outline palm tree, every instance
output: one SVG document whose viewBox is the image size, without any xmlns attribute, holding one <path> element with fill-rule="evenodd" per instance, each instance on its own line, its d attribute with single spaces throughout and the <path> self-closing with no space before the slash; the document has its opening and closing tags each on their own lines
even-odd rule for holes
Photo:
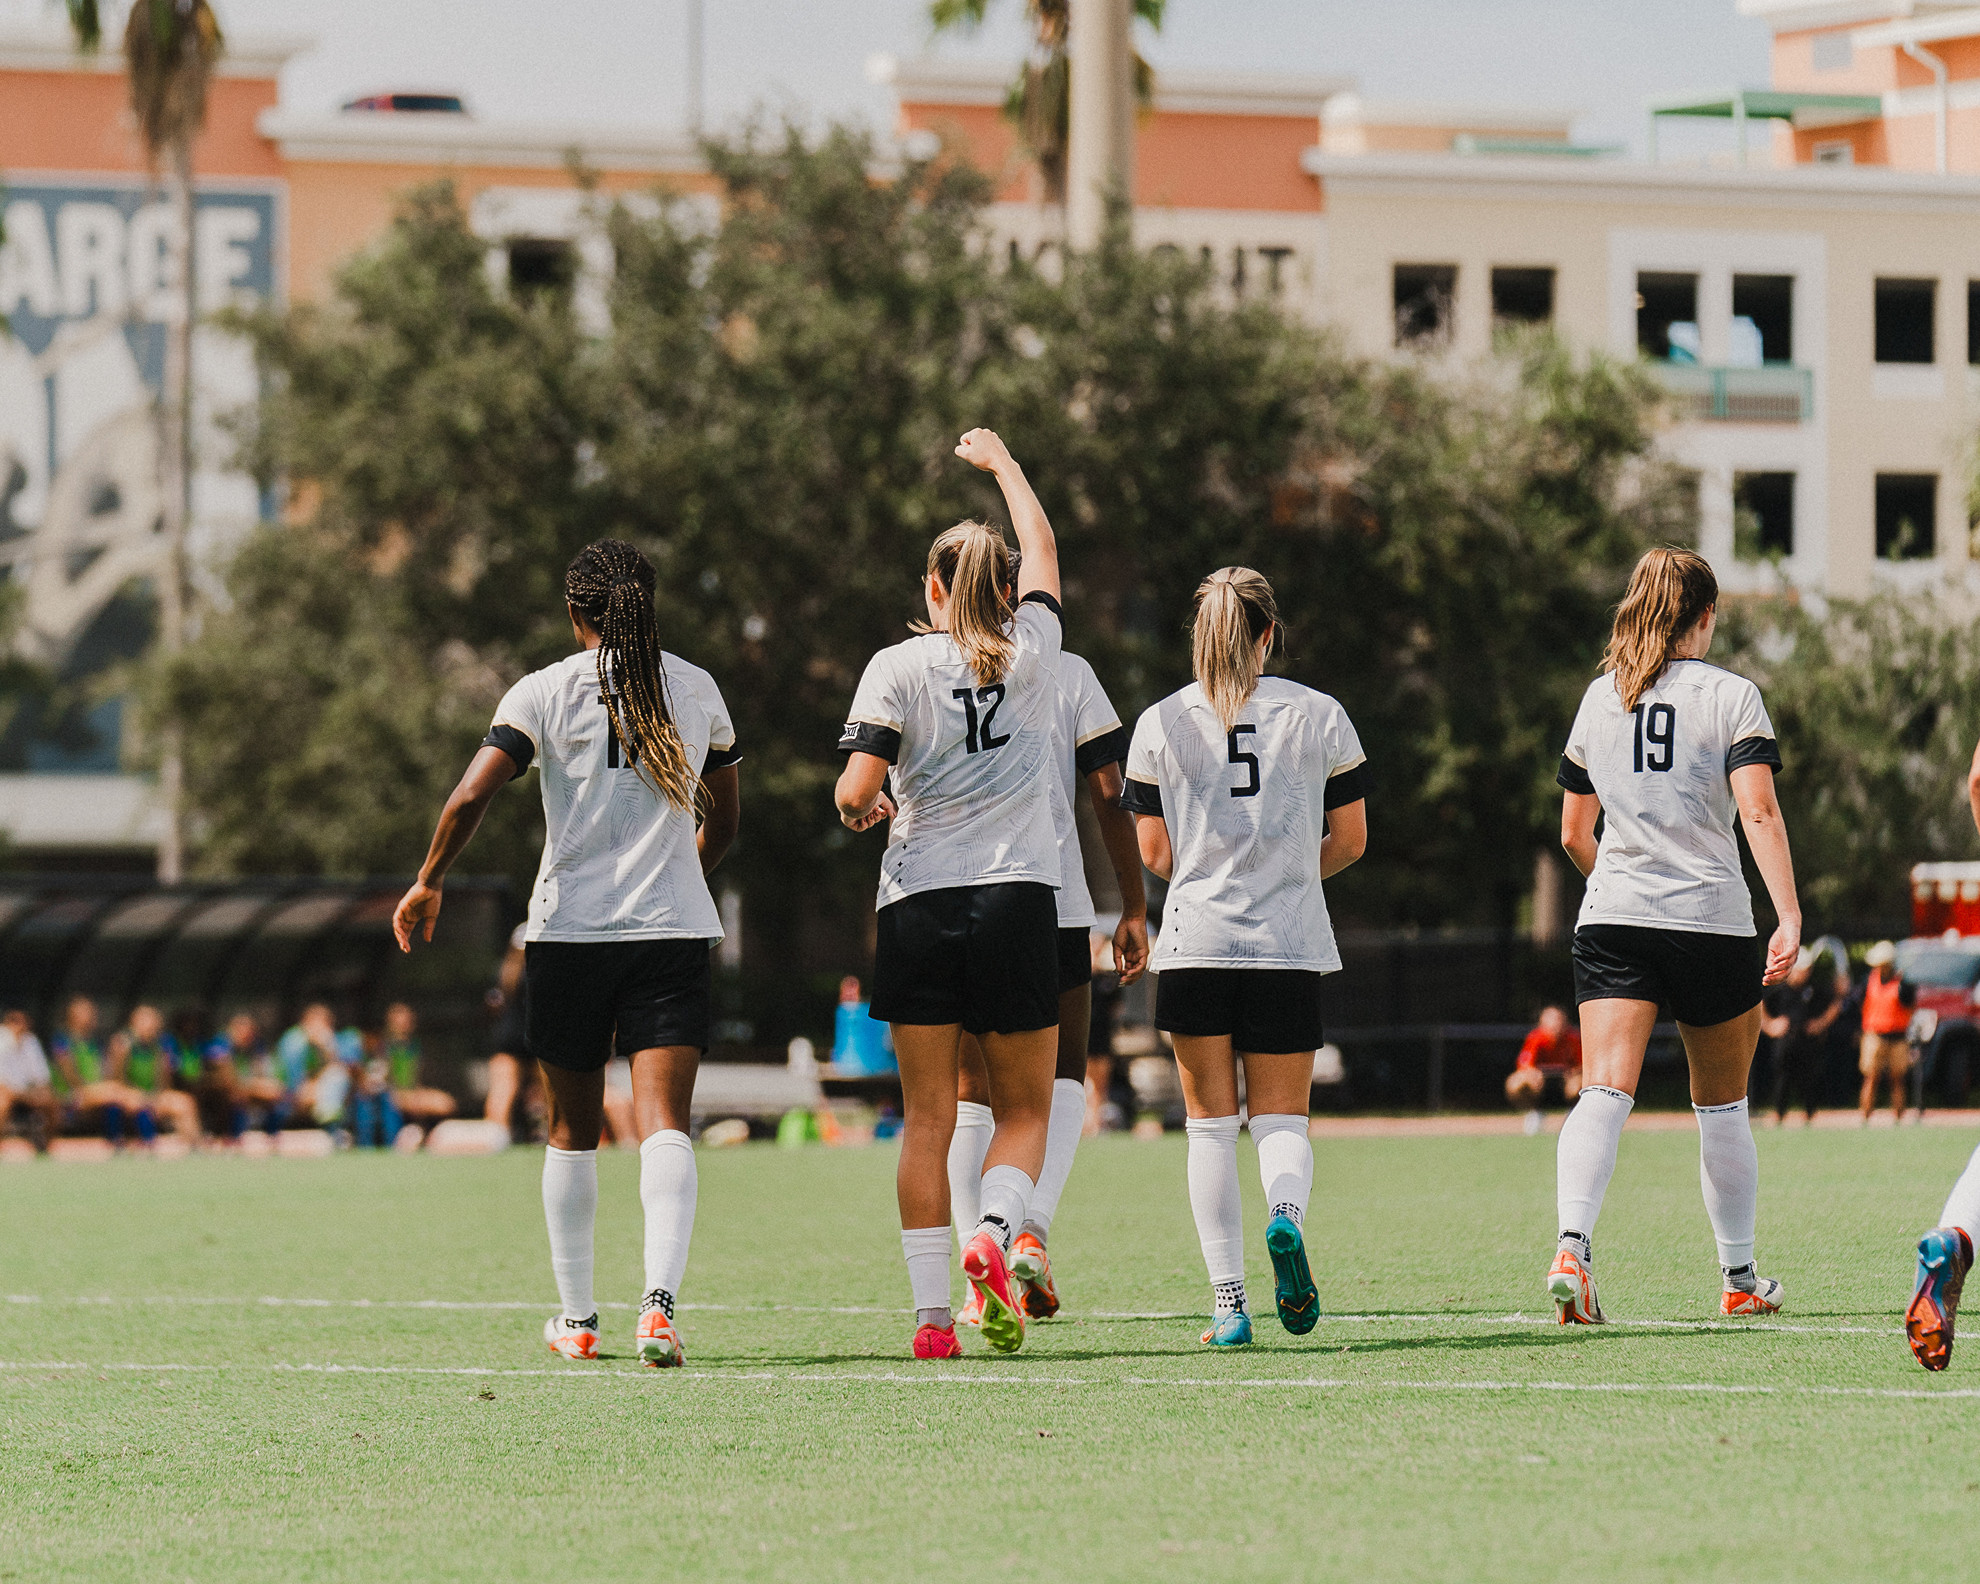
<svg viewBox="0 0 1980 1584">
<path fill-rule="evenodd" d="M 1047 202 L 1057 205 L 1065 202 L 1066 164 L 1070 104 L 1067 46 L 1070 0 L 1024 0 L 1034 31 L 1034 49 L 1006 94 L 1003 114 L 1017 127 L 1021 141 L 1039 165 Z M 990 0 L 930 0 L 929 16 L 935 32 L 973 31 L 983 23 Z M 1153 101 L 1154 70 L 1137 51 L 1133 63 L 1136 98 L 1144 107 Z M 1132 0 L 1134 16 L 1160 30 L 1167 0 Z"/>
<path fill-rule="evenodd" d="M 192 145 L 204 123 L 209 83 L 225 45 L 218 22 L 207 0 L 130 0 L 123 31 L 130 100 L 153 170 L 163 166 L 168 201 L 177 220 L 169 239 L 170 263 L 180 295 L 178 310 L 167 327 L 162 390 L 159 404 L 161 523 L 166 563 L 159 590 L 161 648 L 168 657 L 184 647 L 187 609 L 186 541 L 190 508 L 192 379 L 192 338 L 196 304 L 193 258 Z M 158 879 L 175 883 L 183 875 L 183 740 L 177 724 L 168 720 L 160 730 L 160 792 L 167 824 L 158 857 Z M 65 0 L 77 47 L 87 54 L 101 46 L 103 17 L 98 0 Z"/>
</svg>

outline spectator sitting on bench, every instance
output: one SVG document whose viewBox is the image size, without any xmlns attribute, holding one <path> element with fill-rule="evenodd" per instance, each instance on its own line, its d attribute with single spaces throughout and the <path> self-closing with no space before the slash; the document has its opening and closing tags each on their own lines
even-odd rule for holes
<svg viewBox="0 0 1980 1584">
<path fill-rule="evenodd" d="M 50 1050 L 52 1086 L 66 1125 L 86 1130 L 93 1123 L 114 1147 L 124 1147 L 127 1125 L 134 1125 L 140 1141 L 148 1143 L 156 1136 L 156 1123 L 143 1094 L 110 1075 L 98 1036 L 99 1018 L 95 1004 L 85 995 L 73 996 L 65 1009 L 63 1030 L 53 1038 Z"/>
<path fill-rule="evenodd" d="M 292 1101 L 276 1070 L 275 1060 L 260 1037 L 259 1025 L 253 1015 L 242 1010 L 229 1018 L 223 1033 L 208 1042 L 202 1053 L 202 1084 L 221 1097 L 232 1114 L 232 1132 L 235 1138 L 252 1126 L 273 1135 L 286 1125 L 293 1111 Z"/>
<path fill-rule="evenodd" d="M 192 1094 L 176 1086 L 180 1058 L 177 1042 L 166 1032 L 165 1021 L 158 1008 L 142 1003 L 131 1011 L 126 1027 L 111 1039 L 109 1054 L 110 1076 L 142 1095 L 142 1106 L 186 1142 L 197 1145 L 201 1136 L 197 1105 Z"/>
<path fill-rule="evenodd" d="M 384 1054 L 383 1037 L 368 1037 L 353 1025 L 337 1033 L 339 1051 L 351 1078 L 343 1121 L 359 1147 L 390 1148 L 403 1124 L 392 1093 L 390 1066 Z"/>
<path fill-rule="evenodd" d="M 18 1113 L 26 1113 L 32 1141 L 37 1151 L 45 1154 L 49 1141 L 59 1126 L 60 1110 L 53 1091 L 49 1062 L 24 1010 L 12 1008 L 0 1020 L 0 1128 L 6 1127 Z"/>
<path fill-rule="evenodd" d="M 1528 1132 L 1537 1131 L 1542 1106 L 1550 1087 L 1556 1088 L 1562 1101 L 1571 1105 L 1581 1089 L 1582 1050 L 1578 1031 L 1569 1025 L 1562 1007 L 1549 1005 L 1543 1009 L 1520 1049 L 1515 1069 L 1506 1081 L 1505 1092 L 1510 1103 L 1528 1108 Z"/>
<path fill-rule="evenodd" d="M 420 1084 L 421 1049 L 417 1036 L 417 1018 L 413 1009 L 405 1002 L 395 1002 L 386 1008 L 382 1037 L 382 1053 L 387 1066 L 392 1099 L 403 1118 L 426 1128 L 453 1115 L 457 1107 L 453 1096 L 441 1089 Z"/>
<path fill-rule="evenodd" d="M 350 1053 L 348 1061 L 328 1005 L 320 1002 L 306 1005 L 296 1023 L 282 1034 L 275 1047 L 275 1070 L 287 1102 L 296 1114 L 311 1117 L 321 1125 L 335 1125 L 341 1120 L 352 1074 L 349 1063 L 362 1061 L 362 1050 Z"/>
</svg>

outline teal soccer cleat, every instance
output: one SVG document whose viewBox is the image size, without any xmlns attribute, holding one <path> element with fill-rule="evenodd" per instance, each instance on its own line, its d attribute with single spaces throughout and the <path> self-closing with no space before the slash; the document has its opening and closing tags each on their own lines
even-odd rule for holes
<svg viewBox="0 0 1980 1584">
<path fill-rule="evenodd" d="M 1319 1317 L 1317 1289 L 1311 1276 L 1300 1228 L 1288 1215 L 1273 1217 L 1267 1227 L 1266 1244 L 1274 1270 L 1278 1314 L 1286 1330 L 1295 1335 L 1305 1335 L 1313 1330 Z"/>
<path fill-rule="evenodd" d="M 1210 1347 L 1229 1348 L 1247 1346 L 1253 1342 L 1253 1331 L 1250 1318 L 1246 1311 L 1239 1309 L 1217 1317 L 1210 1328 L 1203 1333 L 1201 1341 Z"/>
</svg>

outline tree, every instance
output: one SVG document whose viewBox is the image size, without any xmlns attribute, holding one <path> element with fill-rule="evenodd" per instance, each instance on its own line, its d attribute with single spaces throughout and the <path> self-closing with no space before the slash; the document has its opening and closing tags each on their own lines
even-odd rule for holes
<svg viewBox="0 0 1980 1584">
<path fill-rule="evenodd" d="M 191 504 L 192 336 L 196 305 L 193 253 L 192 145 L 204 122 L 209 81 L 225 46 L 218 21 L 206 0 L 131 0 L 123 33 L 131 105 L 152 166 L 165 165 L 168 202 L 177 220 L 168 239 L 168 262 L 179 291 L 179 307 L 167 329 L 160 409 L 160 478 L 165 566 L 159 589 L 159 642 L 167 657 L 177 653 L 186 640 L 187 620 L 186 540 Z M 160 735 L 160 798 L 166 822 L 157 860 L 160 880 L 179 880 L 184 866 L 183 741 L 176 721 L 166 720 Z M 98 0 L 65 0 L 78 47 L 92 53 L 101 45 L 102 19 Z"/>
<path fill-rule="evenodd" d="M 1034 50 L 1007 91 L 1003 112 L 1018 130 L 1023 145 L 1039 165 L 1048 204 L 1065 203 L 1070 104 L 1070 70 L 1067 45 L 1071 0 L 1025 0 L 1025 10 L 1034 30 Z M 929 18 L 936 32 L 977 30 L 985 20 L 990 0 L 929 0 Z M 1136 52 L 1133 64 L 1136 97 L 1144 105 L 1153 101 L 1154 73 L 1148 62 Z M 1133 0 L 1133 15 L 1159 31 L 1168 0 Z"/>
</svg>

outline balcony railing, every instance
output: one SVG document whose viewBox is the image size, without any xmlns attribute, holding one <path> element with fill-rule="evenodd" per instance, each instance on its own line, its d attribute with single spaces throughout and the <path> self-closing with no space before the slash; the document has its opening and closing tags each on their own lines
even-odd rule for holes
<svg viewBox="0 0 1980 1584">
<path fill-rule="evenodd" d="M 1680 417 L 1696 420 L 1790 423 L 1808 421 L 1813 415 L 1813 371 L 1787 364 L 1752 367 L 1718 367 L 1669 362 L 1649 362 L 1646 367 L 1670 395 Z"/>
</svg>

